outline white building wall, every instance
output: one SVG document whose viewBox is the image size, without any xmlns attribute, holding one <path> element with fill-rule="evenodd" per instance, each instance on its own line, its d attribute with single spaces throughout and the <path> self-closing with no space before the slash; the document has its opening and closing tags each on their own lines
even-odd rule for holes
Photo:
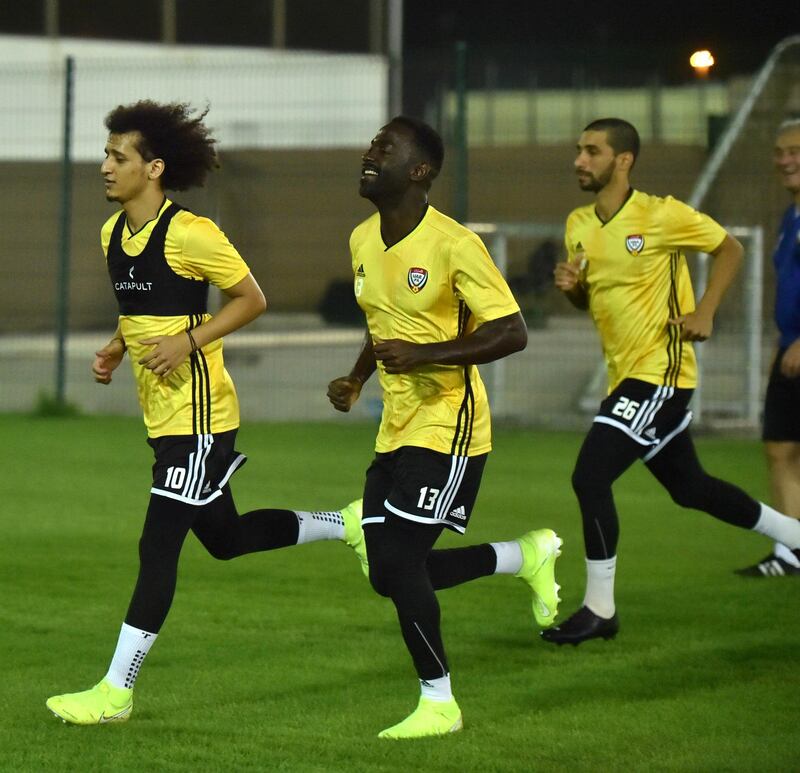
<svg viewBox="0 0 800 773">
<path fill-rule="evenodd" d="M 73 158 L 80 161 L 100 159 L 105 141 L 104 116 L 114 106 L 142 99 L 189 102 L 200 108 L 211 106 L 206 123 L 213 128 L 222 149 L 261 148 L 360 147 L 386 119 L 388 64 L 383 56 L 191 46 L 0 36 L 0 160 L 52 160 L 62 157 L 64 71 L 66 56 L 75 58 Z"/>
</svg>

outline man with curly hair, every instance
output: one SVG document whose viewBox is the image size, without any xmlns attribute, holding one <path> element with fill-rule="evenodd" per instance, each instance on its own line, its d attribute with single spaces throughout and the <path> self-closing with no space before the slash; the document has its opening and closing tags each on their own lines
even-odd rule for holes
<svg viewBox="0 0 800 773">
<path fill-rule="evenodd" d="M 265 297 L 242 257 L 212 221 L 194 214 L 168 199 L 163 191 L 202 186 L 209 171 L 217 165 L 215 142 L 204 122 L 205 112 L 195 118 L 189 105 L 144 101 L 114 109 L 105 120 L 109 133 L 101 169 L 107 199 L 122 206 L 102 227 L 101 242 L 119 309 L 118 329 L 96 355 L 92 368 L 96 382 L 108 384 L 127 351 L 131 361 L 148 436 L 155 458 L 150 500 L 139 545 L 139 575 L 108 672 L 99 683 L 87 691 L 51 697 L 46 706 L 65 722 L 87 725 L 126 720 L 132 711 L 134 685 L 138 672 L 167 615 L 175 591 L 178 560 L 185 537 L 191 530 L 213 557 L 228 560 L 249 553 L 320 540 L 340 539 L 351 547 L 365 566 L 360 500 L 339 511 L 316 512 L 264 508 L 238 516 L 228 480 L 246 459 L 234 449 L 239 420 L 238 402 L 232 380 L 224 367 L 222 338 L 258 317 L 266 309 Z M 216 285 L 228 300 L 213 318 L 207 311 L 208 284 Z"/>
</svg>

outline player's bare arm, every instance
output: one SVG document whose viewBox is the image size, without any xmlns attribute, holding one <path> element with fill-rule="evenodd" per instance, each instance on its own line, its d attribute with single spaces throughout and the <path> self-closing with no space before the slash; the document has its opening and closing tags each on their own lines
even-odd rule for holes
<svg viewBox="0 0 800 773">
<path fill-rule="evenodd" d="M 244 326 L 259 316 L 266 308 L 266 301 L 260 287 L 251 273 L 245 278 L 231 287 L 222 290 L 229 300 L 216 315 L 206 322 L 191 330 L 191 337 L 184 332 L 168 336 L 157 336 L 140 342 L 149 345 L 154 348 L 138 362 L 160 376 L 168 376 L 188 358 L 193 349 L 193 344 L 200 348 Z"/>
<path fill-rule="evenodd" d="M 95 352 L 95 358 L 92 367 L 95 382 L 107 385 L 112 382 L 112 373 L 120 364 L 127 348 L 120 330 L 119 326 L 107 344 L 99 350 Z"/>
<path fill-rule="evenodd" d="M 728 234 L 718 248 L 712 253 L 713 261 L 706 290 L 695 311 L 669 320 L 669 324 L 682 326 L 681 340 L 692 341 L 703 341 L 709 338 L 713 331 L 714 316 L 725 293 L 741 267 L 744 251 L 740 242 Z"/>
<path fill-rule="evenodd" d="M 329 384 L 327 394 L 329 400 L 335 409 L 344 412 L 348 412 L 359 397 L 364 384 L 376 369 L 376 362 L 373 350 L 373 342 L 370 334 L 367 330 L 358 358 L 349 375 L 332 380 Z"/>
<path fill-rule="evenodd" d="M 582 252 L 576 254 L 573 260 L 558 262 L 554 270 L 555 287 L 560 290 L 576 308 L 584 310 L 588 308 L 588 295 L 586 288 L 581 279 L 581 273 L 584 267 L 585 256 Z"/>
<path fill-rule="evenodd" d="M 387 373 L 394 374 L 409 372 L 421 366 L 433 364 L 452 365 L 464 365 L 488 363 L 524 349 L 527 344 L 527 328 L 521 313 L 517 312 L 483 324 L 470 334 L 462 338 L 444 342 L 420 344 L 398 339 L 373 342 L 374 358 L 382 361 Z"/>
</svg>

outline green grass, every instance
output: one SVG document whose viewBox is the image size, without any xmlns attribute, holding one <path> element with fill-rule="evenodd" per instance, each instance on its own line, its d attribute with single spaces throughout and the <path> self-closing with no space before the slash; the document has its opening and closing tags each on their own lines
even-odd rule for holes
<svg viewBox="0 0 800 773">
<path fill-rule="evenodd" d="M 136 575 L 136 546 L 149 489 L 150 452 L 139 421 L 114 418 L 37 419 L 0 416 L 5 451 L 0 489 L 0 625 L 0 770 L 7 771 L 580 771 L 797 771 L 799 584 L 791 579 L 746 581 L 730 573 L 768 552 L 768 541 L 675 506 L 639 465 L 615 486 L 622 527 L 617 586 L 622 631 L 614 642 L 593 641 L 576 648 L 553 648 L 537 638 L 525 586 L 509 577 L 493 577 L 440 593 L 453 682 L 465 716 L 465 732 L 445 739 L 406 743 L 378 741 L 376 732 L 403 717 L 416 703 L 418 688 L 389 603 L 373 594 L 348 549 L 339 543 L 315 544 L 222 563 L 209 558 L 191 536 L 183 552 L 176 600 L 161 636 L 141 671 L 133 719 L 127 724 L 82 729 L 57 722 L 43 706 L 47 695 L 89 687 L 105 673 Z M 443 546 L 511 538 L 534 526 L 553 525 L 566 540 L 558 571 L 567 614 L 581 602 L 584 571 L 578 512 L 568 483 L 580 436 L 502 429 L 497 435 L 468 537 L 443 536 Z M 249 425 L 242 428 L 238 445 L 251 459 L 233 482 L 240 511 L 269 505 L 305 508 L 335 508 L 358 496 L 371 454 L 374 427 L 362 425 Z M 742 483 L 754 496 L 766 496 L 766 479 L 758 442 L 702 439 L 699 450 L 709 472 Z"/>
</svg>

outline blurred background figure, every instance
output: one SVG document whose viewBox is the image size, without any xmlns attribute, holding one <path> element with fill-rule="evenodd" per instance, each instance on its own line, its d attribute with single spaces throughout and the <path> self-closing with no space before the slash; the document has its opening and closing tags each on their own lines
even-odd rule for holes
<svg viewBox="0 0 800 773">
<path fill-rule="evenodd" d="M 765 398 L 762 436 L 769 469 L 772 503 L 779 510 L 795 518 L 800 518 L 800 117 L 784 121 L 778 128 L 774 150 L 774 162 L 782 184 L 793 199 L 783 216 L 773 257 L 776 275 L 775 320 L 779 333 L 778 349 L 774 357 Z M 738 575 L 751 577 L 800 576 L 800 551 L 792 549 L 777 541 L 771 553 L 757 563 L 736 571 Z"/>
</svg>

